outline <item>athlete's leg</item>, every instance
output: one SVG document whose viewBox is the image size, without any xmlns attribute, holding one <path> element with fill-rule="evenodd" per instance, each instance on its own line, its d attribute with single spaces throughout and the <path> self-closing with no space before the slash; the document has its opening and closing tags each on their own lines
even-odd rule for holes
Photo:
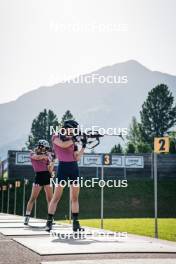
<svg viewBox="0 0 176 264">
<path fill-rule="evenodd" d="M 33 205 L 36 199 L 37 199 L 42 187 L 40 185 L 36 184 L 34 184 L 32 188 L 32 190 L 30 198 L 27 204 L 26 212 L 27 210 L 27 212 L 31 212 L 33 207 Z"/>
<path fill-rule="evenodd" d="M 72 184 L 70 188 L 71 196 L 72 214 L 73 213 L 79 213 L 79 200 L 78 202 L 79 195 L 80 187 L 73 184 Z"/>
<path fill-rule="evenodd" d="M 57 206 L 57 205 L 61 198 L 63 191 L 64 186 L 63 188 L 63 186 L 59 184 L 57 187 L 55 187 L 54 193 L 50 203 L 49 206 L 48 210 L 48 214 L 46 226 L 46 231 L 50 231 L 52 228 L 53 219 Z"/>
<path fill-rule="evenodd" d="M 71 202 L 72 210 L 73 226 L 73 231 L 84 231 L 83 227 L 82 229 L 81 227 L 78 219 L 79 213 L 79 193 L 80 189 L 79 185 L 76 184 L 72 184 L 70 188 L 71 194 Z"/>
<path fill-rule="evenodd" d="M 49 185 L 45 185 L 44 187 L 46 198 L 48 205 L 48 209 L 49 207 L 49 205 L 52 199 L 53 193 L 53 188 Z"/>
<path fill-rule="evenodd" d="M 31 195 L 29 200 L 27 204 L 26 211 L 26 215 L 24 223 L 26 225 L 28 224 L 30 215 L 35 201 L 37 199 L 42 187 L 41 186 L 37 184 L 33 184 Z"/>
<path fill-rule="evenodd" d="M 59 184 L 57 187 L 55 187 L 54 193 L 50 203 L 49 206 L 48 212 L 49 214 L 53 214 L 54 216 L 57 206 L 58 202 L 59 202 L 62 196 L 64 186 L 63 188 L 63 186 Z"/>
</svg>

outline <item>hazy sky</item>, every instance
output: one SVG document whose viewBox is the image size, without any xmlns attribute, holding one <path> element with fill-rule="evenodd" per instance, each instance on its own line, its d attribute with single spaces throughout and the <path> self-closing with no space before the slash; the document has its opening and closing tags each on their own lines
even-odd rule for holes
<svg viewBox="0 0 176 264">
<path fill-rule="evenodd" d="M 65 78 L 76 76 L 81 73 L 87 73 L 103 66 L 114 64 L 123 61 L 131 59 L 137 60 L 152 70 L 156 70 L 176 75 L 176 60 L 175 56 L 176 38 L 176 18 L 175 14 L 176 8 L 176 0 L 59 0 L 0 0 L 0 81 L 1 89 L 0 103 L 7 102 L 16 98 L 26 92 L 41 86 L 54 84 Z"/>
</svg>

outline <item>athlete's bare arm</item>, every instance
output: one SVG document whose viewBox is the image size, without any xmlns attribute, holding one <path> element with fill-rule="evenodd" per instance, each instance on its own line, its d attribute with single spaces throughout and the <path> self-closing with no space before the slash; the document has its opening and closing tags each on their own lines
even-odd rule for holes
<svg viewBox="0 0 176 264">
<path fill-rule="evenodd" d="M 78 161 L 79 161 L 81 157 L 84 153 L 85 148 L 81 148 L 81 150 L 79 151 L 74 151 L 74 156 L 77 162 Z"/>
<path fill-rule="evenodd" d="M 41 155 L 33 154 L 31 157 L 31 159 L 36 160 L 48 160 L 48 157 L 45 155 Z"/>
<path fill-rule="evenodd" d="M 57 159 L 53 158 L 49 163 L 48 167 L 48 171 L 52 174 L 54 170 L 55 160 Z"/>
<path fill-rule="evenodd" d="M 52 175 L 52 173 L 54 170 L 54 162 L 50 162 L 50 164 L 48 166 L 48 170 Z"/>
</svg>

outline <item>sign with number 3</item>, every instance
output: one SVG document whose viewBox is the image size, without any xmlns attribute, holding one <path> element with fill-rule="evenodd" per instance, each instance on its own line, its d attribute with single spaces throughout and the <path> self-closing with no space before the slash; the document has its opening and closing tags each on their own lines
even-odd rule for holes
<svg viewBox="0 0 176 264">
<path fill-rule="evenodd" d="M 103 165 L 107 166 L 112 164 L 112 155 L 110 154 L 103 154 Z"/>
</svg>

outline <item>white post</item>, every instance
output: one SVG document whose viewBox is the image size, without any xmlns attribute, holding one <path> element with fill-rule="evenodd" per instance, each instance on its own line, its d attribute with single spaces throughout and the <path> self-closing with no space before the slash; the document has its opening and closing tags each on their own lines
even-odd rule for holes
<svg viewBox="0 0 176 264">
<path fill-rule="evenodd" d="M 98 178 L 99 174 L 98 176 L 99 167 L 96 167 L 96 178 Z"/>
<path fill-rule="evenodd" d="M 2 198 L 1 211 L 3 214 L 4 201 L 4 195 L 3 186 L 2 189 Z"/>
<path fill-rule="evenodd" d="M 16 202 L 17 192 L 16 183 L 15 181 L 15 185 L 14 196 L 14 216 L 16 213 Z"/>
<path fill-rule="evenodd" d="M 71 201 L 71 188 L 69 188 L 69 222 L 71 225 L 71 215 L 72 209 L 71 206 L 72 208 Z"/>
<path fill-rule="evenodd" d="M 37 199 L 35 200 L 34 211 L 34 218 L 36 218 L 37 205 Z"/>
<path fill-rule="evenodd" d="M 124 153 L 124 179 L 126 179 L 126 155 Z"/>
<path fill-rule="evenodd" d="M 158 238 L 158 211 L 157 196 L 157 182 L 158 181 L 157 177 L 158 179 L 157 175 L 158 177 L 157 172 L 157 153 L 154 153 L 154 202 L 155 218 L 155 238 Z"/>
<path fill-rule="evenodd" d="M 104 188 L 102 185 L 101 190 L 101 229 L 103 229 L 104 225 L 103 221 L 104 215 Z M 102 164 L 101 171 L 101 179 L 103 182 L 104 178 L 104 167 Z"/>
<path fill-rule="evenodd" d="M 153 179 L 154 175 L 153 175 L 154 173 L 153 162 L 154 164 L 153 159 L 154 159 L 153 155 L 154 157 L 153 152 L 151 152 L 151 179 Z"/>
<path fill-rule="evenodd" d="M 8 194 L 7 199 L 7 214 L 9 214 L 9 208 L 10 194 L 10 186 L 8 186 L 8 192 L 7 196 Z"/>
<path fill-rule="evenodd" d="M 26 189 L 25 191 L 26 183 L 25 179 L 24 178 L 23 189 L 23 217 L 25 214 L 25 193 Z"/>
</svg>

